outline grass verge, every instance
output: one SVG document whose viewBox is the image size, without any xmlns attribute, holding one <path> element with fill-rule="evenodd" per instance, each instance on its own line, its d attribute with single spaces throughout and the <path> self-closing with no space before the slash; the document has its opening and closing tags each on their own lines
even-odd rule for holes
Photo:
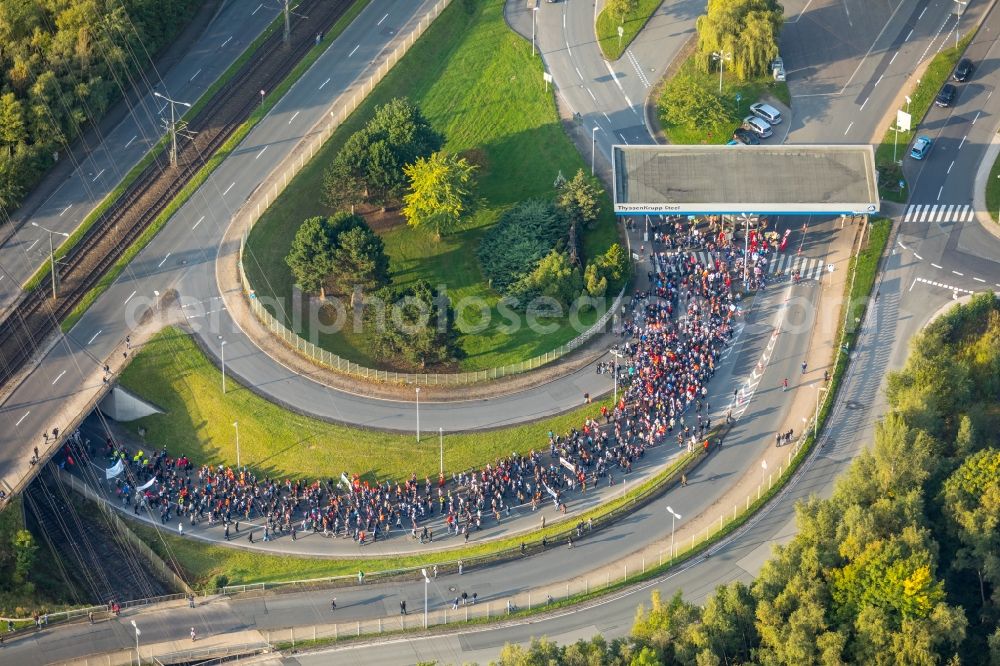
<svg viewBox="0 0 1000 666">
<path fill-rule="evenodd" d="M 959 41 L 957 46 L 943 50 L 935 56 L 910 94 L 911 102 L 907 106 L 911 117 L 911 130 L 904 132 L 887 131 L 881 142 L 876 148 L 875 155 L 876 167 L 879 173 L 879 192 L 880 198 L 902 204 L 909 198 L 902 170 L 901 163 L 908 153 L 910 144 L 917 135 L 919 126 L 930 109 L 934 99 L 940 88 L 947 80 L 961 56 L 976 33 L 972 32 Z"/>
<path fill-rule="evenodd" d="M 414 436 L 331 424 L 290 412 L 227 378 L 227 394 L 221 393 L 221 373 L 186 334 L 175 328 L 166 328 L 142 348 L 122 375 L 121 385 L 166 411 L 126 424 L 133 433 L 145 428 L 145 442 L 154 447 L 167 446 L 172 455 L 187 455 L 199 463 L 232 465 L 236 461 L 234 421 L 239 420 L 241 462 L 273 477 L 338 478 L 343 471 L 362 474 L 367 480 L 399 479 L 415 472 L 420 478 L 437 475 L 439 467 L 439 439 L 437 433 L 425 432 L 418 443 Z M 548 431 L 563 433 L 582 425 L 588 417 L 597 417 L 602 403 L 594 403 L 569 412 L 530 424 L 469 434 L 447 433 L 443 439 L 446 471 L 457 471 L 478 467 L 502 457 L 546 446 Z"/>
<path fill-rule="evenodd" d="M 661 5 L 664 0 L 637 0 L 635 8 L 623 17 L 614 15 L 606 8 L 602 10 L 597 19 L 595 28 L 600 47 L 605 58 L 611 61 L 618 60 L 631 43 Z M 618 27 L 622 27 L 622 34 L 619 38 Z"/>
<path fill-rule="evenodd" d="M 217 576 L 226 575 L 230 585 L 277 582 L 343 576 L 354 577 L 360 569 L 369 581 L 436 564 L 446 569 L 461 560 L 468 566 L 483 564 L 496 559 L 519 556 L 521 543 L 532 552 L 540 549 L 543 537 L 555 547 L 563 544 L 578 522 L 592 519 L 596 524 L 630 510 L 635 503 L 655 495 L 688 464 L 702 454 L 697 452 L 682 457 L 648 480 L 620 496 L 594 508 L 521 535 L 453 549 L 443 552 L 392 557 L 339 559 L 274 555 L 238 548 L 210 545 L 198 540 L 176 536 L 169 530 L 132 520 L 129 526 L 166 561 L 173 564 L 193 588 L 214 587 L 213 582 Z"/>
<path fill-rule="evenodd" d="M 467 0 L 451 4 L 297 175 L 255 225 L 248 239 L 244 260 L 247 278 L 263 301 L 287 304 L 270 312 L 288 327 L 299 318 L 298 334 L 337 355 L 370 368 L 411 370 L 380 365 L 371 354 L 368 341 L 347 326 L 334 333 L 317 326 L 308 313 L 295 317 L 293 294 L 294 281 L 285 260 L 295 233 L 304 218 L 332 213 L 320 203 L 323 172 L 347 139 L 371 118 L 375 108 L 397 97 L 409 97 L 446 138 L 445 150 L 464 155 L 478 166 L 478 207 L 460 232 L 436 240 L 430 233 L 404 225 L 375 226 L 385 243 L 395 284 L 402 285 L 421 279 L 446 286 L 453 304 L 465 298 L 479 299 L 490 308 L 491 324 L 482 331 L 461 335 L 458 342 L 463 354 L 457 369 L 465 371 L 482 370 L 518 362 L 557 348 L 579 334 L 568 318 L 557 319 L 558 329 L 542 336 L 523 325 L 511 332 L 496 306 L 500 297 L 484 281 L 476 254 L 481 236 L 507 207 L 526 198 L 555 196 L 553 184 L 560 171 L 568 179 L 579 169 L 588 168 L 562 128 L 551 93 L 544 90 L 542 62 L 531 54 L 530 43 L 512 32 L 503 20 L 502 3 L 491 0 Z M 591 257 L 606 250 L 617 238 L 610 198 L 602 197 L 603 214 L 597 227 L 584 235 L 584 256 Z M 599 316 L 590 310 L 581 320 L 585 327 Z"/>
<path fill-rule="evenodd" d="M 1000 214 L 1000 155 L 993 164 L 987 181 L 985 197 L 987 210 L 994 221 L 998 221 L 998 214 Z"/>
<path fill-rule="evenodd" d="M 744 117 L 750 113 L 748 106 L 768 95 L 775 97 L 785 105 L 790 106 L 790 94 L 786 83 L 763 77 L 749 81 L 741 81 L 724 73 L 720 97 L 726 112 L 725 118 L 715 125 L 700 123 L 689 125 L 669 122 L 663 110 L 662 101 L 674 85 L 688 89 L 695 87 L 712 91 L 718 91 L 719 79 L 717 74 L 703 72 L 698 69 L 693 55 L 681 64 L 674 77 L 663 86 L 657 105 L 658 115 L 664 134 L 670 143 L 683 145 L 696 144 L 726 144 L 732 137 L 733 131 L 740 126 Z"/>
<path fill-rule="evenodd" d="M 320 45 L 310 50 L 277 87 L 267 95 L 262 105 L 256 108 L 251 114 L 187 184 L 116 262 L 94 287 L 89 291 L 61 324 L 63 332 L 70 331 L 96 299 L 110 287 L 125 268 L 199 188 L 217 167 L 224 161 L 257 124 L 287 92 L 290 88 L 365 7 L 369 0 L 356 0 L 344 15 L 324 37 Z M 205 105 L 225 82 L 221 76 L 185 117 L 199 109 L 198 104 Z M 133 181 L 145 166 L 166 143 L 165 137 L 157 145 L 156 151 L 152 151 L 129 174 Z M 100 206 L 89 217 L 91 226 L 102 213 L 114 202 L 110 194 Z M 254 43 L 257 47 L 277 25 L 277 18 Z M 225 75 L 230 77 L 243 65 L 238 59 L 227 71 Z M 82 225 L 67 241 L 64 246 L 78 234 L 76 244 L 89 227 L 81 232 Z M 241 56 L 246 62 L 254 53 L 249 49 Z M 120 186 L 122 193 L 131 181 L 124 182 Z M 47 274 L 46 268 L 40 275 L 43 279 Z"/>
</svg>

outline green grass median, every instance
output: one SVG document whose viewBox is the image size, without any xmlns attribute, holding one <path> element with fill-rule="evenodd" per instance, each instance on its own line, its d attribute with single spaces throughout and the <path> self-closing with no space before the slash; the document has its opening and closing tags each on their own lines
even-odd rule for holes
<svg viewBox="0 0 1000 666">
<path fill-rule="evenodd" d="M 334 212 L 320 203 L 323 173 L 348 138 L 370 120 L 376 107 L 398 97 L 407 97 L 446 138 L 444 150 L 465 156 L 478 166 L 477 208 L 460 231 L 438 240 L 429 232 L 407 226 L 399 216 L 370 220 L 385 244 L 395 285 L 405 285 L 423 278 L 433 285 L 445 285 L 453 304 L 466 298 L 479 300 L 491 310 L 491 323 L 484 331 L 459 335 L 458 344 L 464 354 L 456 364 L 458 371 L 484 370 L 522 361 L 558 348 L 580 334 L 567 317 L 554 320 L 558 329 L 542 336 L 525 325 L 510 331 L 496 306 L 500 296 L 486 284 L 476 254 L 481 237 L 507 207 L 527 198 L 553 198 L 558 174 L 571 179 L 578 169 L 590 170 L 563 130 L 550 90 L 546 93 L 541 60 L 531 55 L 531 44 L 510 30 L 503 19 L 503 4 L 494 0 L 457 0 L 451 3 L 283 191 L 252 229 L 243 257 L 248 281 L 262 299 L 276 298 L 283 308 L 270 308 L 271 314 L 287 325 L 294 321 L 293 278 L 285 260 L 295 233 L 304 219 Z M 337 355 L 370 368 L 397 369 L 378 364 L 366 339 L 347 328 L 335 332 L 313 331 L 313 318 L 304 313 L 298 334 Z M 600 223 L 584 234 L 583 254 L 586 259 L 602 253 L 618 238 L 610 199 L 604 195 Z M 587 310 L 580 322 L 586 327 L 600 315 Z"/>
<path fill-rule="evenodd" d="M 606 8 L 598 15 L 595 28 L 597 37 L 604 57 L 611 61 L 619 59 L 622 55 L 663 2 L 663 0 L 637 0 L 634 8 L 623 17 L 615 14 Z M 618 30 L 620 26 L 623 34 L 619 37 Z"/>
</svg>

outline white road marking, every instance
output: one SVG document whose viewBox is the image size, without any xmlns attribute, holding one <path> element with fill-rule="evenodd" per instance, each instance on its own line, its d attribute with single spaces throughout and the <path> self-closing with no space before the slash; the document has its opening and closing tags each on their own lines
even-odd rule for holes
<svg viewBox="0 0 1000 666">
<path fill-rule="evenodd" d="M 349 54 L 348 57 L 349 57 L 353 56 L 355 52 L 359 49 L 360 45 L 361 44 L 359 44 L 355 46 Z"/>
<path fill-rule="evenodd" d="M 322 90 L 325 85 L 330 82 L 330 80 L 332 79 L 328 78 L 319 86 L 319 90 Z"/>
<path fill-rule="evenodd" d="M 633 107 L 633 105 L 631 101 L 627 95 L 624 95 L 625 99 L 629 107 Z M 634 112 L 634 107 L 633 110 Z"/>
<path fill-rule="evenodd" d="M 893 56 L 891 60 L 890 61 L 889 65 L 893 65 L 892 64 L 898 55 L 898 50 Z"/>
<path fill-rule="evenodd" d="M 914 255 L 918 260 L 922 261 L 923 259 L 923 257 L 918 254 L 915 252 L 914 251 Z"/>
<path fill-rule="evenodd" d="M 389 15 L 387 12 L 377 24 L 379 26 L 383 23 L 388 16 Z"/>
<path fill-rule="evenodd" d="M 981 283 L 985 283 L 985 280 L 977 277 L 973 277 L 972 279 L 976 281 Z"/>
<path fill-rule="evenodd" d="M 31 413 L 29 409 L 18 421 L 17 421 L 15 425 L 18 426 L 22 423 L 25 418 Z"/>
<path fill-rule="evenodd" d="M 922 18 L 925 13 L 927 8 L 925 7 L 921 12 L 918 17 L 918 20 Z"/>
<path fill-rule="evenodd" d="M 596 101 L 596 97 L 592 91 L 588 88 L 586 88 L 587 91 L 590 95 L 594 101 Z"/>
<path fill-rule="evenodd" d="M 126 300 L 125 298 L 124 304 L 126 304 L 135 296 L 137 292 L 134 290 Z"/>
<path fill-rule="evenodd" d="M 225 40 L 221 45 L 220 48 L 224 48 L 232 39 L 232 36 L 231 36 Z"/>
<path fill-rule="evenodd" d="M 963 147 L 965 142 L 967 138 L 967 135 L 965 135 L 961 141 L 959 146 L 958 149 L 959 150 Z"/>
<path fill-rule="evenodd" d="M 973 126 L 975 124 L 979 117 L 981 112 L 979 111 L 977 111 L 976 115 L 972 122 Z"/>
<path fill-rule="evenodd" d="M 953 270 L 951 272 L 956 275 L 959 276 L 964 276 L 964 274 L 960 272 Z"/>
<path fill-rule="evenodd" d="M 942 269 L 942 266 L 938 265 L 934 263 L 931 263 L 931 266 L 938 269 Z"/>
<path fill-rule="evenodd" d="M 904 40 L 904 42 L 908 41 L 910 37 L 911 37 L 913 33 L 913 29 L 912 28 Z"/>
<path fill-rule="evenodd" d="M 939 191 L 937 196 L 937 200 L 940 200 L 941 196 L 943 192 L 943 186 L 944 185 L 940 186 Z"/>
<path fill-rule="evenodd" d="M 908 291 L 912 291 L 914 287 L 917 282 L 917 278 L 916 280 L 915 278 L 911 284 L 911 286 Z"/>
<path fill-rule="evenodd" d="M 848 126 L 844 133 L 845 136 L 848 132 L 849 132 L 853 125 L 853 120 Z"/>
<path fill-rule="evenodd" d="M 40 238 L 38 239 L 36 239 L 27 249 L 27 251 L 29 251 L 39 242 Z"/>
<path fill-rule="evenodd" d="M 196 72 L 190 77 L 189 82 L 193 81 L 197 76 L 201 73 L 202 69 L 200 69 Z"/>
<path fill-rule="evenodd" d="M 605 118 L 606 118 L 609 123 L 611 123 L 611 119 L 610 118 L 606 112 L 603 113 L 603 114 Z"/>
<path fill-rule="evenodd" d="M 289 118 L 288 124 L 290 125 L 298 115 L 299 115 L 300 111 L 296 111 L 290 119 Z"/>
<path fill-rule="evenodd" d="M 171 254 L 172 253 L 168 252 L 161 261 L 158 265 L 158 268 L 163 266 L 163 265 L 167 260 Z"/>
<path fill-rule="evenodd" d="M 96 180 L 107 170 L 105 169 L 101 169 L 94 177 L 91 182 L 96 182 Z"/>
<path fill-rule="evenodd" d="M 137 137 L 137 136 L 138 135 L 134 136 L 125 144 L 125 148 L 128 148 L 134 141 Z"/>
<path fill-rule="evenodd" d="M 71 204 L 69 205 L 61 211 L 59 215 L 60 217 L 65 213 L 71 208 L 73 204 Z"/>
<path fill-rule="evenodd" d="M 628 141 L 625 138 L 623 134 L 619 132 L 618 134 L 621 139 L 626 145 L 630 145 Z"/>
<path fill-rule="evenodd" d="M 58 382 L 67 371 L 63 370 L 52 382 L 52 386 L 53 385 Z"/>
<path fill-rule="evenodd" d="M 873 88 L 878 86 L 877 85 L 880 83 L 884 76 L 884 74 L 882 75 L 880 75 L 878 79 L 874 85 Z"/>
<path fill-rule="evenodd" d="M 946 172 L 948 174 L 950 174 L 950 172 L 952 169 L 955 163 L 954 159 L 949 166 Z"/>
<path fill-rule="evenodd" d="M 255 160 L 259 158 L 267 149 L 270 146 L 265 145 L 259 152 L 255 157 Z"/>
<path fill-rule="evenodd" d="M 264 5 L 260 4 L 251 13 L 251 16 L 255 15 L 262 7 Z"/>
<path fill-rule="evenodd" d="M 234 181 L 230 186 L 226 188 L 226 190 L 221 194 L 224 196 L 234 187 L 235 183 Z"/>
<path fill-rule="evenodd" d="M 192 229 L 195 229 L 205 218 L 205 216 L 204 215 L 199 218 L 199 220 L 193 225 Z"/>
<path fill-rule="evenodd" d="M 582 74 L 579 69 L 580 68 L 575 68 L 575 69 L 576 72 L 582 81 L 584 78 L 582 75 Z"/>
<path fill-rule="evenodd" d="M 863 110 L 865 105 L 866 105 L 870 98 L 866 98 L 866 99 L 861 105 L 859 110 Z"/>
<path fill-rule="evenodd" d="M 103 329 L 100 329 L 95 333 L 87 343 L 88 345 L 94 342 L 95 338 L 99 336 Z"/>
</svg>

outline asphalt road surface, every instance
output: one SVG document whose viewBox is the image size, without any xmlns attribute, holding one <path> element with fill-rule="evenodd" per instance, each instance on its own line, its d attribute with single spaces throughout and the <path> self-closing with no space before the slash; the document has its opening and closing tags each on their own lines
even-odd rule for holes
<svg viewBox="0 0 1000 666">
<path fill-rule="evenodd" d="M 60 233 L 71 233 L 98 203 L 105 197 L 164 134 L 163 118 L 169 119 L 170 111 L 165 102 L 153 96 L 155 91 L 177 100 L 192 103 L 231 65 L 256 37 L 277 16 L 277 3 L 253 3 L 228 0 L 184 56 L 161 77 L 155 69 L 147 66 L 148 74 L 136 78 L 142 93 L 123 120 L 110 131 L 20 229 L 0 245 L 0 313 L 21 294 L 21 286 L 49 257 L 48 235 L 32 223 Z M 55 246 L 64 239 L 56 235 Z"/>
</svg>

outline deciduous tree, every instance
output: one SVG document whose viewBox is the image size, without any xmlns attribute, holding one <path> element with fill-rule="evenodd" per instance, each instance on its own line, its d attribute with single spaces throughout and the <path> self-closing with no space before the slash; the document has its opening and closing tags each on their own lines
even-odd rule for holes
<svg viewBox="0 0 1000 666">
<path fill-rule="evenodd" d="M 462 218 L 470 209 L 473 197 L 475 167 L 462 158 L 438 150 L 427 158 L 418 157 L 416 161 L 403 169 L 409 181 L 409 189 L 404 198 L 403 214 L 411 226 L 432 229 L 439 240 L 442 235 L 458 230 Z"/>
</svg>

